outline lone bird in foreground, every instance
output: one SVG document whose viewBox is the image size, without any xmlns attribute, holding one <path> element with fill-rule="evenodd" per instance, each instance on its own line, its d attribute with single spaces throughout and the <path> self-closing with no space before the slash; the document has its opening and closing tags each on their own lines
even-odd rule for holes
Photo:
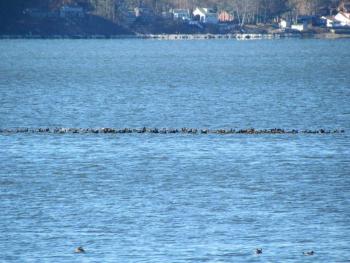
<svg viewBox="0 0 350 263">
<path fill-rule="evenodd" d="M 314 255 L 314 251 L 306 251 L 308 252 L 304 252 L 302 253 L 306 256 L 310 256 Z"/>
<path fill-rule="evenodd" d="M 257 248 L 255 251 L 256 254 L 262 254 L 263 252 L 262 253 L 262 248 Z"/>
<path fill-rule="evenodd" d="M 75 253 L 85 253 L 85 252 L 84 248 L 80 246 L 81 247 L 77 247 L 74 252 Z"/>
</svg>

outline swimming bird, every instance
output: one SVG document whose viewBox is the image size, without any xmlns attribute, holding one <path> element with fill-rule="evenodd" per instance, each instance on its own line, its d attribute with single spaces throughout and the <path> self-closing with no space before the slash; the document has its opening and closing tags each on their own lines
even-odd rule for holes
<svg viewBox="0 0 350 263">
<path fill-rule="evenodd" d="M 262 248 L 257 248 L 255 251 L 256 254 L 262 254 L 263 252 L 262 253 Z"/>
<path fill-rule="evenodd" d="M 314 251 L 306 251 L 308 252 L 304 252 L 302 253 L 306 256 L 310 256 L 314 255 Z"/>
<path fill-rule="evenodd" d="M 74 252 L 75 253 L 85 253 L 85 251 L 83 247 L 80 246 L 76 248 Z"/>
</svg>

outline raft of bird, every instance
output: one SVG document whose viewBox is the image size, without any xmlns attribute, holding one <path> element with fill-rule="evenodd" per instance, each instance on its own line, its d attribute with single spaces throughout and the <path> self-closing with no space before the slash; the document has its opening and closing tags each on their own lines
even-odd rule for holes
<svg viewBox="0 0 350 263">
<path fill-rule="evenodd" d="M 28 133 L 41 133 L 64 134 L 129 134 L 133 133 L 142 134 L 148 133 L 149 134 L 223 134 L 221 135 L 230 134 L 334 134 L 345 133 L 345 130 L 341 129 L 335 129 L 331 130 L 323 129 L 309 130 L 311 129 L 301 130 L 295 129 L 287 130 L 278 128 L 268 129 L 256 129 L 252 128 L 248 129 L 208 129 L 186 128 L 182 128 L 178 129 L 174 128 L 123 128 L 120 129 L 116 128 L 70 128 L 56 127 L 54 128 L 18 128 L 0 129 L 0 134 Z"/>
<path fill-rule="evenodd" d="M 86 252 L 84 248 L 80 246 L 78 247 L 74 250 L 74 253 L 84 253 Z M 311 250 L 312 251 L 309 251 L 303 252 L 303 255 L 306 256 L 312 256 L 316 253 L 315 252 Z M 262 248 L 258 248 L 254 250 L 256 255 L 261 255 L 263 252 Z"/>
</svg>

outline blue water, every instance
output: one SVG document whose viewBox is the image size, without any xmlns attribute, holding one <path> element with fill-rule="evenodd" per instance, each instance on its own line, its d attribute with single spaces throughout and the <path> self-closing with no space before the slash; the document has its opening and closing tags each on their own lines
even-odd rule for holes
<svg viewBox="0 0 350 263">
<path fill-rule="evenodd" d="M 292 39 L 268 41 L 158 41 L 136 40 L 0 40 L 0 128 L 33 127 L 114 127 L 221 128 L 346 129 L 344 134 L 318 135 L 276 135 L 92 134 L 0 134 L 0 262 L 315 262 L 348 262 L 350 258 L 350 99 L 350 40 L 308 40 Z M 78 255 L 73 253 L 76 246 L 83 246 L 88 253 Z M 315 256 L 304 257 L 302 251 L 315 250 Z M 255 256 L 254 249 L 263 247 L 263 255 Z"/>
</svg>

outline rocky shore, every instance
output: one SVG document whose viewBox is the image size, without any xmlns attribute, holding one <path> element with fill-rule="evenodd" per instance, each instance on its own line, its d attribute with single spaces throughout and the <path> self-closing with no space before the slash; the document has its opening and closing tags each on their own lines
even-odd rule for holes
<svg viewBox="0 0 350 263">
<path fill-rule="evenodd" d="M 72 35 L 38 35 L 34 34 L 28 35 L 0 35 L 0 40 L 3 39 L 138 39 L 161 40 L 223 40 L 227 39 L 236 40 L 252 40 L 273 39 L 296 38 L 304 38 L 327 39 L 350 38 L 350 34 L 326 33 L 268 33 L 264 34 L 248 33 L 233 33 L 231 34 L 134 34 L 136 35 L 129 34 L 107 35 L 94 34 L 88 35 L 84 34 Z"/>
<path fill-rule="evenodd" d="M 0 35 L 0 39 L 143 39 L 166 40 L 197 40 L 220 39 L 232 39 L 243 40 L 266 39 L 293 38 L 301 37 L 301 34 L 295 33 L 284 33 L 262 34 L 257 34 L 253 33 L 245 34 L 238 33 L 234 34 L 146 34 L 124 35 L 125 34 L 117 35 L 52 35 L 48 36 L 44 35 Z"/>
<path fill-rule="evenodd" d="M 133 134 L 131 133 L 138 134 L 208 134 L 251 134 L 249 135 L 258 134 L 334 134 L 345 133 L 345 130 L 341 129 L 325 130 L 327 129 L 319 129 L 313 130 L 309 129 L 301 130 L 295 129 L 287 130 L 278 128 L 268 129 L 256 129 L 252 128 L 246 129 L 208 129 L 186 128 L 182 128 L 178 129 L 174 128 L 123 128 L 120 129 L 116 128 L 65 128 L 61 127 L 59 128 L 20 128 L 0 129 L 0 134 L 32 133 L 45 134 Z"/>
</svg>

